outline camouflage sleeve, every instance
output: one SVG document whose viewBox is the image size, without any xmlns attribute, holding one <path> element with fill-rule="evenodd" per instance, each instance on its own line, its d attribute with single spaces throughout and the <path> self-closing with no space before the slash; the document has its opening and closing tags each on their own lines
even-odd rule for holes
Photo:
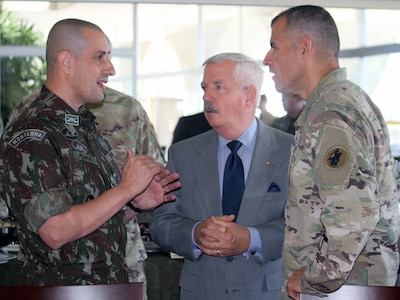
<svg viewBox="0 0 400 300">
<path fill-rule="evenodd" d="M 400 161 L 395 160 L 395 167 L 396 183 L 398 193 L 397 196 L 397 198 L 400 202 Z"/>
<path fill-rule="evenodd" d="M 161 148 L 157 139 L 155 131 L 153 126 L 146 112 L 138 100 L 135 107 L 137 111 L 139 118 L 138 122 L 142 123 L 137 125 L 137 130 L 138 130 L 136 142 L 136 152 L 141 154 L 145 154 L 151 156 L 159 162 L 161 163 L 165 163 L 165 159 Z"/>
<path fill-rule="evenodd" d="M 8 204 L 16 214 L 23 214 L 27 221 L 29 229 L 36 233 L 41 225 L 50 217 L 68 211 L 72 204 L 72 200 L 65 188 L 65 178 L 60 170 L 61 161 L 45 134 L 42 140 L 29 139 L 21 142 L 17 147 L 8 146 L 2 157 L 5 168 L 5 174 L 4 179 L 7 183 L 4 187 Z"/>
<path fill-rule="evenodd" d="M 8 123 L 9 124 L 15 119 L 39 96 L 40 92 L 40 90 L 37 90 L 21 98 L 17 103 L 10 114 L 9 118 Z"/>
<path fill-rule="evenodd" d="M 320 221 L 324 229 L 321 237 L 316 237 L 319 241 L 314 260 L 303 275 L 301 282 L 303 290 L 312 294 L 316 292 L 329 292 L 337 289 L 342 285 L 352 270 L 355 261 L 365 246 L 369 236 L 376 226 L 379 220 L 379 213 L 380 205 L 376 196 L 377 184 L 375 173 L 374 149 L 371 142 L 364 133 L 351 130 L 345 123 L 334 116 L 325 115 L 326 119 L 322 119 L 314 124 L 311 133 L 311 140 L 315 141 L 316 185 L 319 189 L 319 194 L 324 205 L 321 209 Z"/>
</svg>

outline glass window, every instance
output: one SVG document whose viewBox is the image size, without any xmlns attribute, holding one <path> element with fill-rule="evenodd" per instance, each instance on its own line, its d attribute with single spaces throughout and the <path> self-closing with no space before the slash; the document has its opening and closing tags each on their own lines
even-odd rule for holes
<svg viewBox="0 0 400 300">
<path fill-rule="evenodd" d="M 372 46 L 389 44 L 398 43 L 400 42 L 400 31 L 395 29 L 400 28 L 400 14 L 398 10 L 374 9 L 365 10 L 365 21 L 366 45 L 368 46 Z"/>
<path fill-rule="evenodd" d="M 120 3 L 86 3 L 34 1 L 3 1 L 2 7 L 8 11 L 12 11 L 14 16 L 24 20 L 28 20 L 34 24 L 36 29 L 40 31 L 47 37 L 49 31 L 55 22 L 62 19 L 69 18 L 75 18 L 84 19 L 99 25 L 112 41 L 113 47 L 132 47 L 133 35 L 133 8 L 132 4 Z"/>
<path fill-rule="evenodd" d="M 35 45 L 42 45 L 40 57 L 44 57 L 44 42 L 49 30 L 56 21 L 66 18 L 80 18 L 93 22 L 101 27 L 111 40 L 113 47 L 113 62 L 118 73 L 109 80 L 109 86 L 136 97 L 144 106 L 157 130 L 161 145 L 168 147 L 172 138 L 172 132 L 179 116 L 192 114 L 202 110 L 202 91 L 200 87 L 202 76 L 202 64 L 205 59 L 220 52 L 242 52 L 261 62 L 269 49 L 270 27 L 271 19 L 285 7 L 234 5 L 162 4 L 145 4 L 105 2 L 96 2 L 17 1 L 1 1 L 0 5 L 15 17 L 34 25 L 33 30 L 42 36 L 35 39 Z M 378 9 L 328 8 L 334 18 L 339 30 L 342 50 L 395 43 L 399 41 L 400 10 Z M 393 103 L 400 65 L 399 54 L 381 53 L 383 54 L 360 57 L 340 58 L 340 65 L 347 68 L 349 78 L 357 83 L 366 90 L 381 109 L 386 119 L 391 122 L 399 122 L 400 118 L 388 104 Z M 268 98 L 267 109 L 277 116 L 284 115 L 280 94 L 276 92 L 269 69 L 265 67 L 265 78 L 262 91 Z M 37 49 L 32 50 L 20 47 L 21 43 L 14 43 L 15 49 L 29 57 L 38 59 Z M 10 60 L 10 53 L 0 45 L 0 57 Z M 0 99 L 4 103 L 11 99 Z M 2 63 L 2 73 L 6 64 Z M 2 37 L 5 30 L 2 26 Z M 4 79 L 0 78 L 3 87 Z"/>
<path fill-rule="evenodd" d="M 341 46 L 341 50 L 358 48 L 358 47 L 362 46 L 360 40 L 360 14 L 362 10 L 351 9 L 345 8 L 329 8 L 328 10 L 331 14 L 334 19 L 339 31 L 340 42 Z"/>
<path fill-rule="evenodd" d="M 202 7 L 202 23 L 203 53 L 203 60 L 211 56 L 221 52 L 236 52 L 240 51 L 241 39 L 240 41 L 241 36 L 239 33 L 241 22 L 240 18 L 241 16 L 241 8 L 238 6 L 212 6 L 206 5 Z"/>
</svg>

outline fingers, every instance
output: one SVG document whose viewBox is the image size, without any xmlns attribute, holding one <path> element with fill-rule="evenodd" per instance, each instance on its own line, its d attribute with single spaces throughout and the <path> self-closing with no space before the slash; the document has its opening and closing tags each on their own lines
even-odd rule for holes
<svg viewBox="0 0 400 300">
<path fill-rule="evenodd" d="M 159 184 L 161 185 L 163 193 L 167 194 L 181 187 L 181 183 L 178 181 L 179 177 L 180 176 L 176 173 L 170 174 L 169 170 L 163 170 L 161 173 L 156 175 L 155 180 Z"/>
<path fill-rule="evenodd" d="M 293 291 L 288 291 L 288 295 L 291 299 L 296 300 L 300 300 L 300 293 Z"/>
<path fill-rule="evenodd" d="M 167 194 L 171 192 L 180 188 L 181 187 L 181 183 L 179 181 L 176 181 L 172 182 L 162 187 L 164 194 Z"/>
<path fill-rule="evenodd" d="M 224 224 L 226 222 L 233 222 L 234 218 L 235 220 L 235 215 L 233 214 L 229 215 L 227 215 L 212 217 L 212 219 L 215 223 L 220 224 Z"/>
<path fill-rule="evenodd" d="M 222 257 L 226 256 L 225 251 L 218 247 L 211 248 L 213 249 L 207 248 L 205 247 L 200 245 L 199 247 L 202 252 L 208 255 L 218 257 Z"/>
<path fill-rule="evenodd" d="M 302 268 L 296 271 L 290 276 L 288 281 L 286 284 L 287 291 L 288 295 L 291 299 L 298 300 L 300 299 L 301 290 L 300 279 L 302 275 L 305 271 L 307 267 L 302 267 Z"/>
<path fill-rule="evenodd" d="M 170 174 L 170 171 L 166 169 L 163 169 L 160 173 L 156 175 L 155 179 L 163 186 L 165 186 L 172 182 L 177 180 L 179 177 L 178 173 L 174 173 Z"/>
<path fill-rule="evenodd" d="M 163 164 L 159 163 L 152 158 L 152 157 L 145 155 L 134 155 L 131 149 L 127 150 L 128 155 L 125 163 L 124 168 L 137 170 L 141 170 L 139 172 L 143 174 L 143 172 L 147 172 L 153 176 L 155 176 L 160 173 L 164 172 L 164 168 Z"/>
<path fill-rule="evenodd" d="M 132 150 L 133 149 L 127 149 L 127 158 L 135 156 L 134 155 L 134 154 Z"/>
</svg>

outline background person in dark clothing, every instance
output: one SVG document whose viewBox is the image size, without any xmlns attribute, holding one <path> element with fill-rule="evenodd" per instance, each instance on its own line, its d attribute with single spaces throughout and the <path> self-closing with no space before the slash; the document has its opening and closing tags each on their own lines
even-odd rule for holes
<svg viewBox="0 0 400 300">
<path fill-rule="evenodd" d="M 294 135 L 295 133 L 295 128 L 294 124 L 303 109 L 305 105 L 305 101 L 299 96 L 295 94 L 282 94 L 282 103 L 284 108 L 287 113 L 285 116 L 276 119 L 272 122 L 271 127 L 281 130 Z"/>
<path fill-rule="evenodd" d="M 211 127 L 205 117 L 203 111 L 194 115 L 184 116 L 179 119 L 174 131 L 172 144 L 177 142 L 199 134 L 207 131 L 211 129 Z"/>
</svg>

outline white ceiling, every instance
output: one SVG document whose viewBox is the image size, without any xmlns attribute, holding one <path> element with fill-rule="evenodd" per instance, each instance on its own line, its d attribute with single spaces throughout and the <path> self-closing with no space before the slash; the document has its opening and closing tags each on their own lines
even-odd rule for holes
<svg viewBox="0 0 400 300">
<path fill-rule="evenodd" d="M 361 8 L 390 9 L 400 9 L 400 0 L 304 0 L 244 0 L 185 0 L 116 0 L 112 1 L 108 0 L 86 0 L 82 1 L 70 0 L 62 1 L 65 2 L 111 2 L 134 3 L 164 3 L 187 4 L 214 4 L 218 5 L 225 4 L 236 5 L 279 6 L 291 6 L 305 4 L 311 4 L 329 7 Z M 59 2 L 57 1 L 49 1 L 52 2 Z"/>
</svg>

